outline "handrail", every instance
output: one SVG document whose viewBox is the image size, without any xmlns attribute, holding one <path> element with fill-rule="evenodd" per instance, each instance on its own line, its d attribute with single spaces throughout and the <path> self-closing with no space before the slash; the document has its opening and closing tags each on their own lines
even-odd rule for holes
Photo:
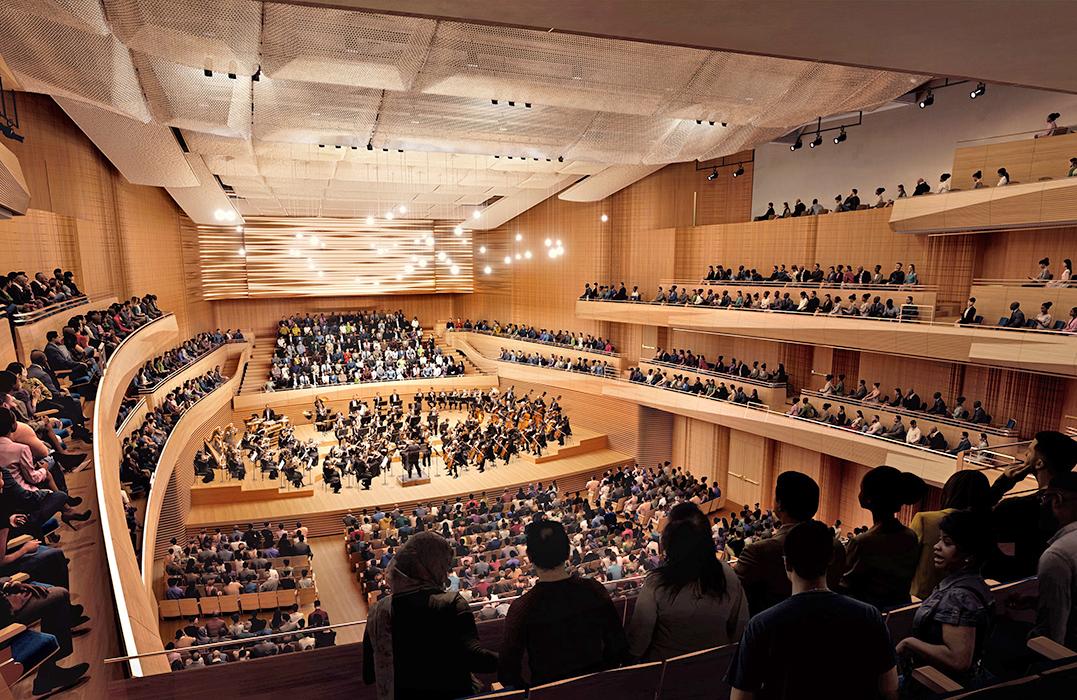
<svg viewBox="0 0 1077 700">
<path fill-rule="evenodd" d="M 995 135 L 965 139 L 961 139 L 956 142 L 956 148 L 969 147 L 968 144 L 980 142 L 992 141 L 996 139 L 1015 140 L 1020 140 L 1014 137 L 1026 137 L 1047 131 L 1046 123 L 1044 126 L 1038 129 Z"/>
<path fill-rule="evenodd" d="M 733 288 L 738 286 L 772 288 L 840 289 L 873 291 L 886 289 L 899 290 L 910 292 L 929 292 L 939 290 L 937 285 L 875 284 L 816 282 L 777 281 L 761 280 L 707 280 L 705 278 L 698 281 L 671 279 L 663 279 L 658 282 L 664 286 L 674 284 L 678 286 L 700 284 L 705 287 L 726 286 Z"/>
<path fill-rule="evenodd" d="M 152 394 L 168 382 L 198 362 L 217 350 L 230 344 L 247 342 L 246 337 L 242 340 L 229 340 L 214 346 L 204 352 L 160 379 L 150 386 L 139 388 L 136 393 L 140 395 L 148 394 Z M 157 358 L 151 358 L 148 362 Z"/>
<path fill-rule="evenodd" d="M 1068 288 L 1071 286 L 1077 287 L 1074 280 L 1064 282 L 1058 279 L 1046 280 L 1039 280 L 1029 277 L 1023 278 L 975 278 L 971 281 L 973 286 L 979 285 L 984 286 L 1008 286 L 1019 287 Z"/>
<path fill-rule="evenodd" d="M 600 375 L 589 371 L 585 371 L 569 368 L 561 368 L 550 365 L 535 364 L 525 361 L 516 361 L 504 359 L 499 356 L 495 358 L 486 358 L 486 359 L 507 364 L 511 366 L 520 366 L 551 370 L 600 378 L 613 376 L 604 372 Z M 607 369 L 611 369 L 616 373 L 616 368 L 607 366 Z"/>
<path fill-rule="evenodd" d="M 234 372 L 221 384 L 201 397 L 186 408 L 174 425 L 159 452 L 158 459 L 150 478 L 150 484 L 143 519 L 141 557 L 142 581 L 149 595 L 153 596 L 154 563 L 156 559 L 156 542 L 160 518 L 168 483 L 171 479 L 179 455 L 172 455 L 187 445 L 190 436 L 179 444 L 174 439 L 185 430 L 196 410 L 206 405 L 207 399 L 223 399 L 222 406 L 229 402 L 238 388 L 242 374 L 240 366 L 249 361 L 252 343 L 244 340 L 245 347 L 237 356 L 237 364 Z M 222 351 L 227 357 L 231 342 L 215 348 L 214 352 Z"/>
<path fill-rule="evenodd" d="M 121 557 L 125 567 L 131 569 L 130 576 L 137 577 L 137 564 L 118 491 L 119 483 L 118 470 L 111 460 L 105 458 L 106 443 L 110 443 L 113 453 L 118 454 L 119 446 L 114 433 L 116 414 L 105 415 L 105 407 L 118 396 L 122 397 L 129 382 L 129 377 L 120 385 L 109 376 L 109 372 L 135 372 L 145 358 L 130 361 L 121 369 L 116 368 L 128 346 L 148 333 L 167 328 L 164 332 L 174 331 L 177 325 L 174 314 L 167 313 L 138 327 L 119 343 L 113 353 L 105 361 L 95 400 L 93 418 L 94 431 L 98 438 L 94 442 L 95 483 L 100 522 L 114 601 L 124 649 L 138 649 L 139 637 L 152 644 L 154 631 L 149 629 L 145 620 L 146 610 L 141 611 L 144 619 L 136 619 L 127 599 L 128 591 L 133 595 L 145 595 L 139 579 L 127 581 L 121 571 Z M 132 660 L 131 670 L 134 676 L 144 675 L 144 670 L 139 660 Z M 117 551 L 116 540 L 127 544 L 123 552 Z M 156 632 L 156 642 L 160 644 L 159 632 Z M 105 396 L 106 388 L 111 392 L 111 396 Z"/>
<path fill-rule="evenodd" d="M 52 304 L 26 312 L 16 312 L 13 316 L 13 322 L 17 325 L 28 325 L 55 315 L 66 310 L 89 304 L 112 295 L 108 294 L 102 294 L 91 296 L 83 295 Z"/>
<path fill-rule="evenodd" d="M 645 362 L 659 366 L 686 371 L 729 380 L 734 380 L 744 383 L 767 388 L 786 388 L 789 382 L 772 382 L 726 373 L 722 373 L 715 370 L 710 370 L 684 365 L 652 359 L 641 358 L 640 362 Z"/>
<path fill-rule="evenodd" d="M 598 350 L 590 348 L 580 348 L 572 345 L 568 345 L 551 341 L 546 341 L 501 333 L 496 333 L 491 330 L 481 330 L 474 328 L 457 328 L 446 328 L 446 332 L 464 332 L 475 333 L 503 339 L 526 342 L 580 352 L 591 353 L 609 357 L 621 359 L 623 355 L 617 352 L 607 352 L 603 350 Z"/>
<path fill-rule="evenodd" d="M 612 379 L 632 385 L 659 389 L 703 399 L 730 403 L 775 416 L 781 416 L 789 419 L 849 432 L 854 434 L 885 441 L 890 444 L 901 445 L 908 448 L 920 450 L 935 455 L 953 457 L 949 453 L 937 451 L 921 445 L 915 445 L 888 439 L 881 436 L 861 433 L 820 421 L 801 417 L 782 411 L 776 411 L 763 404 L 737 404 L 729 399 L 722 399 L 677 389 L 652 385 L 640 382 L 635 382 L 625 379 Z"/>
<path fill-rule="evenodd" d="M 929 419 L 934 423 L 941 423 L 955 427 L 978 430 L 985 429 L 1001 436 L 1010 436 L 1019 435 L 1018 431 L 988 424 L 976 423 L 969 421 L 964 421 L 947 416 L 940 416 L 936 414 L 930 414 L 926 411 L 915 411 L 878 402 L 868 402 L 843 395 L 831 394 L 825 394 L 818 390 L 804 388 L 801 393 L 820 399 L 854 404 L 866 408 L 874 408 L 894 413 L 899 413 L 908 417 Z"/>
<path fill-rule="evenodd" d="M 145 404 L 146 400 L 144 397 L 138 399 L 128 412 L 123 421 L 115 427 L 115 432 L 117 435 L 123 432 L 127 425 L 134 415 L 138 412 L 139 406 Z"/>
<path fill-rule="evenodd" d="M 785 314 L 797 316 L 821 316 L 829 318 L 845 320 L 861 320 L 881 322 L 916 324 L 921 326 L 952 327 L 958 324 L 952 321 L 944 321 L 924 320 L 920 318 L 894 318 L 855 316 L 836 314 L 821 314 L 817 312 L 810 314 L 804 312 L 769 309 L 758 309 L 741 307 L 687 304 L 672 304 L 661 302 L 588 299 L 578 298 L 578 302 L 609 304 L 647 305 L 709 310 L 717 312 L 722 311 Z M 1060 330 L 1029 328 L 1031 327 L 1006 327 L 969 324 L 957 326 L 971 332 L 1000 331 L 1022 333 L 1046 334 L 1059 336 L 1072 335 Z M 689 328 L 684 330 L 696 332 Z"/>
</svg>

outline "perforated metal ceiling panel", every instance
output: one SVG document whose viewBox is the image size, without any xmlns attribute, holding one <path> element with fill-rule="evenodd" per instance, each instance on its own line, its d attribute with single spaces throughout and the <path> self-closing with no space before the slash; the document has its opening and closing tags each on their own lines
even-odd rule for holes
<svg viewBox="0 0 1077 700">
<path fill-rule="evenodd" d="M 271 216 L 370 215 L 410 202 L 409 215 L 464 219 L 497 196 L 496 212 L 507 212 L 586 175 L 585 186 L 572 191 L 587 198 L 625 186 L 633 173 L 644 174 L 665 163 L 713 158 L 751 148 L 823 116 L 879 106 L 925 81 L 923 76 L 549 32 L 247 0 L 9 0 L 0 7 L 0 53 L 24 88 L 64 98 L 104 143 L 113 129 L 108 153 L 120 169 L 147 184 L 192 187 L 176 197 L 201 222 L 227 199 L 214 174 L 226 185 L 240 212 Z M 168 127 L 179 128 L 199 169 L 193 180 L 188 162 L 162 143 Z M 125 130 L 123 118 L 150 124 L 150 131 Z M 138 142 L 124 146 L 119 139 L 144 133 Z M 99 111 L 123 115 L 110 123 Z"/>
</svg>

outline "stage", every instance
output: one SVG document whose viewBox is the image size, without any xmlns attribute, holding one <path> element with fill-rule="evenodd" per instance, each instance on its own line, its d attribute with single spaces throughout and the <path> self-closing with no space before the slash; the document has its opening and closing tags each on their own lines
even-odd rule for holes
<svg viewBox="0 0 1077 700">
<path fill-rule="evenodd" d="M 481 474 L 473 467 L 461 471 L 458 479 L 449 476 L 439 455 L 434 454 L 429 474 L 425 468 L 422 475 L 431 477 L 429 483 L 403 486 L 397 478 L 404 473 L 398 458 L 393 461 L 389 471 L 376 478 L 368 490 L 363 490 L 350 475 L 339 494 L 335 494 L 322 482 L 320 466 L 306 476 L 315 482 L 298 489 L 262 478 L 257 469 L 248 468 L 244 481 L 224 480 L 219 469 L 215 481 L 209 484 L 195 483 L 191 490 L 191 508 L 187 521 L 188 532 L 255 522 L 285 522 L 288 526 L 299 520 L 310 529 L 310 536 L 338 534 L 344 530 L 340 518 L 348 511 L 356 512 L 377 507 L 411 506 L 417 503 L 435 501 L 485 492 L 498 492 L 524 484 L 556 480 L 563 491 L 579 490 L 592 474 L 617 465 L 634 462 L 631 456 L 608 448 L 607 435 L 577 427 L 564 447 L 552 442 L 541 457 L 526 453 L 513 457 L 507 465 L 501 460 Z M 298 440 L 317 439 L 322 457 L 337 442 L 331 433 L 318 433 L 311 424 L 294 426 Z M 445 412 L 450 419 L 463 417 L 462 411 Z"/>
</svg>

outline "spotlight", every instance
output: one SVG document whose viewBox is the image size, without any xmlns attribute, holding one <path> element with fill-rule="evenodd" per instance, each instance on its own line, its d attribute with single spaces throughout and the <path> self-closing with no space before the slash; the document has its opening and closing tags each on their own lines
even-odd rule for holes
<svg viewBox="0 0 1077 700">
<path fill-rule="evenodd" d="M 481 218 L 482 214 L 481 210 L 475 209 L 472 214 L 472 218 L 477 220 L 477 219 Z"/>
<path fill-rule="evenodd" d="M 483 270 L 484 274 L 488 275 L 492 273 L 492 268 L 488 265 L 483 268 Z"/>
<path fill-rule="evenodd" d="M 456 265 L 452 265 L 450 268 L 450 273 L 453 275 L 458 275 L 460 271 L 459 267 Z"/>
<path fill-rule="evenodd" d="M 714 168 L 713 168 L 711 173 L 707 176 L 707 180 L 710 181 L 716 180 L 718 176 L 718 172 L 716 167 Z"/>
<path fill-rule="evenodd" d="M 336 150 L 337 149 L 341 149 L 342 147 L 342 145 L 341 145 L 337 144 L 339 145 L 335 145 Z"/>
<path fill-rule="evenodd" d="M 240 247 L 238 251 L 238 255 L 241 257 L 246 257 L 246 250 L 244 247 Z"/>
<path fill-rule="evenodd" d="M 523 237 L 522 234 L 518 233 L 515 236 L 515 241 L 519 242 L 522 241 Z"/>
<path fill-rule="evenodd" d="M 213 76 L 213 72 L 211 69 L 207 68 L 205 70 L 204 68 L 204 73 L 205 77 L 211 77 Z"/>
<path fill-rule="evenodd" d="M 970 98 L 975 99 L 978 97 L 983 95 L 986 91 L 986 84 L 980 81 L 977 85 L 976 89 L 970 92 Z"/>
<path fill-rule="evenodd" d="M 847 137 L 844 127 L 842 127 L 840 131 L 839 135 L 835 136 L 833 140 L 834 144 L 839 144 L 845 141 Z"/>
<path fill-rule="evenodd" d="M 532 106 L 533 105 L 529 102 L 525 102 L 525 108 L 530 109 Z"/>
<path fill-rule="evenodd" d="M 514 107 L 515 105 L 515 101 L 508 101 L 508 105 L 511 107 Z"/>
<path fill-rule="evenodd" d="M 503 260 L 503 261 L 506 265 L 510 265 L 512 262 L 512 258 L 509 256 L 505 256 Z"/>
<path fill-rule="evenodd" d="M 557 160 L 559 163 L 563 163 L 564 161 L 564 160 L 563 156 L 559 156 L 557 159 Z"/>
<path fill-rule="evenodd" d="M 702 125 L 702 120 L 697 119 L 695 122 L 698 125 Z"/>
<path fill-rule="evenodd" d="M 480 254 L 485 254 L 487 251 L 486 247 L 484 246 L 480 246 L 479 251 Z"/>
<path fill-rule="evenodd" d="M 375 220 L 373 216 L 368 215 L 365 220 L 366 225 L 371 226 L 374 224 Z"/>
<path fill-rule="evenodd" d="M 366 145 L 366 150 L 371 151 L 375 150 L 374 149 L 373 146 L 371 142 L 368 142 Z"/>
<path fill-rule="evenodd" d="M 745 172 L 742 166 L 738 166 L 738 168 L 733 172 L 732 177 L 736 178 L 744 174 Z"/>
<path fill-rule="evenodd" d="M 498 105 L 498 100 L 496 99 L 491 99 L 491 104 L 494 105 Z"/>
<path fill-rule="evenodd" d="M 609 218 L 607 214 L 603 213 L 600 217 L 600 221 L 604 223 L 608 222 Z"/>
<path fill-rule="evenodd" d="M 556 258 L 557 254 L 556 249 L 551 248 L 548 252 L 548 257 L 552 259 Z"/>
<path fill-rule="evenodd" d="M 391 211 L 389 211 L 385 213 L 384 218 L 388 220 L 393 220 L 395 214 Z"/>
<path fill-rule="evenodd" d="M 256 82 L 260 81 L 261 71 L 260 66 L 256 71 L 251 77 L 252 81 Z"/>
<path fill-rule="evenodd" d="M 818 131 L 815 137 L 809 144 L 810 148 L 814 148 L 822 144 L 822 140 L 821 136 Z"/>
<path fill-rule="evenodd" d="M 237 78 L 237 74 L 231 72 L 227 74 L 228 78 L 232 80 L 236 80 Z"/>
<path fill-rule="evenodd" d="M 351 148 L 351 150 L 357 150 L 358 148 L 357 146 L 353 145 L 349 148 Z"/>
<path fill-rule="evenodd" d="M 934 101 L 933 93 L 930 89 L 925 96 L 918 102 L 919 108 L 924 109 L 932 105 Z"/>
<path fill-rule="evenodd" d="M 528 250 L 524 252 L 524 258 L 526 259 L 530 259 L 532 258 L 532 254 L 530 250 Z"/>
<path fill-rule="evenodd" d="M 795 151 L 801 149 L 803 145 L 802 139 L 798 136 L 794 144 L 791 145 L 790 148 L 791 151 Z"/>
<path fill-rule="evenodd" d="M 408 210 L 406 206 L 402 204 L 398 208 L 399 213 L 402 214 L 406 214 Z"/>
<path fill-rule="evenodd" d="M 244 231 L 244 227 L 242 226 L 237 226 L 236 228 L 236 232 L 239 233 L 243 233 Z"/>
<path fill-rule="evenodd" d="M 459 236 L 463 235 L 463 230 L 462 226 L 458 225 L 454 227 L 453 231 L 454 235 Z"/>
<path fill-rule="evenodd" d="M 515 260 L 521 260 L 522 258 L 521 254 L 520 253 L 516 253 L 514 256 Z"/>
<path fill-rule="evenodd" d="M 437 252 L 436 256 L 439 262 L 444 262 L 446 258 L 447 257 L 445 252 L 444 251 L 440 251 L 438 252 Z"/>
</svg>

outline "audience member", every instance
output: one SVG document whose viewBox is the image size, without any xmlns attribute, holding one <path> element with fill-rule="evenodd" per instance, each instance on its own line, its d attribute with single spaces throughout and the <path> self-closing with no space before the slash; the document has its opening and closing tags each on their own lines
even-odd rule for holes
<svg viewBox="0 0 1077 700">
<path fill-rule="evenodd" d="M 886 610 L 906 604 L 910 601 L 910 590 L 919 559 L 919 548 L 916 533 L 901 524 L 896 515 L 902 506 L 919 502 L 926 493 L 926 485 L 918 476 L 887 466 L 879 466 L 865 473 L 862 479 L 859 497 L 860 506 L 872 513 L 873 524 L 868 531 L 849 541 L 846 570 L 841 582 L 843 590 L 857 599 Z"/>
<path fill-rule="evenodd" d="M 913 517 L 909 527 L 918 535 L 920 557 L 911 590 L 911 594 L 922 600 L 928 596 L 941 579 L 941 574 L 935 566 L 934 543 L 938 541 L 939 525 L 946 516 L 958 511 L 969 511 L 984 514 L 990 512 L 990 486 L 986 477 L 981 471 L 969 470 L 960 470 L 951 475 L 943 486 L 941 500 L 941 509 L 937 511 L 919 511 Z"/>
<path fill-rule="evenodd" d="M 437 533 L 426 531 L 414 535 L 396 551 L 387 573 L 392 593 L 374 604 L 368 615 L 363 644 L 363 676 L 366 684 L 376 684 L 378 698 L 403 700 L 450 699 L 473 694 L 477 689 L 472 684 L 472 672 L 493 672 L 497 667 L 497 654 L 484 648 L 479 644 L 475 618 L 458 592 L 443 592 L 452 559 L 452 551 L 447 541 Z M 435 640 L 437 650 L 435 654 L 415 653 L 428 645 Z"/>
<path fill-rule="evenodd" d="M 715 547 L 706 518 L 695 504 L 685 503 L 674 507 L 670 513 L 670 520 L 662 532 L 661 548 L 664 555 L 663 563 L 649 574 L 639 594 L 628 630 L 629 652 L 632 657 L 646 661 L 658 661 L 691 652 L 739 641 L 748 617 L 748 604 L 736 575 L 728 565 L 715 557 Z"/>
<path fill-rule="evenodd" d="M 1077 472 L 1065 472 L 1054 475 L 1043 495 L 1059 528 L 1048 541 L 1048 547 L 1039 558 L 1037 569 L 1039 595 L 1036 622 L 1032 635 L 1037 636 L 1042 635 L 1071 649 L 1077 649 L 1077 566 Z"/>
<path fill-rule="evenodd" d="M 815 698 L 897 698 L 898 682 L 894 653 L 887 629 L 878 610 L 868 605 L 830 591 L 825 580 L 833 553 L 834 532 L 822 522 L 808 520 L 793 527 L 786 536 L 783 545 L 785 567 L 791 582 L 792 596 L 750 620 L 730 666 L 729 679 L 732 700 L 749 700 L 753 698 L 790 698 L 804 696 L 807 688 Z"/>
<path fill-rule="evenodd" d="M 812 520 L 818 508 L 819 498 L 819 486 L 809 475 L 789 470 L 779 475 L 776 480 L 774 512 L 781 525 L 772 536 L 756 540 L 743 548 L 735 564 L 735 570 L 745 591 L 750 612 L 754 616 L 788 598 L 792 590 L 783 559 L 783 546 L 788 533 L 800 523 Z M 836 590 L 845 570 L 845 550 L 838 539 L 834 538 L 833 552 L 826 574 L 828 587 Z"/>
<path fill-rule="evenodd" d="M 527 552 L 536 569 L 538 581 L 528 592 L 511 604 L 506 620 L 498 676 L 503 685 L 520 688 L 537 685 L 618 666 L 626 658 L 627 640 L 619 617 L 606 589 L 596 581 L 568 573 L 565 565 L 569 557 L 569 539 L 562 524 L 556 521 L 541 520 L 530 523 L 526 529 Z M 527 658 L 526 669 L 522 660 L 526 652 Z"/>
</svg>

